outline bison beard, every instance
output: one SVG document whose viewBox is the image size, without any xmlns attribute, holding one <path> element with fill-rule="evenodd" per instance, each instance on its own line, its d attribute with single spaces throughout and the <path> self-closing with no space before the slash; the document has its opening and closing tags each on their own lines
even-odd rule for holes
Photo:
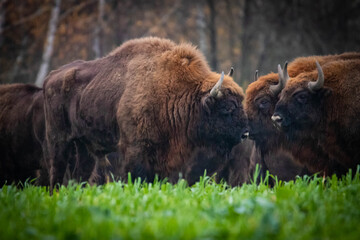
<svg viewBox="0 0 360 240">
<path fill-rule="evenodd" d="M 48 160 L 51 166 L 51 188 L 57 183 L 61 183 L 69 155 L 74 154 L 74 145 L 83 150 L 77 153 L 82 162 L 82 179 L 87 181 L 96 163 L 108 153 L 117 151 L 123 160 L 121 165 L 123 177 L 130 171 L 134 177 L 140 177 L 151 182 L 157 173 L 160 178 L 168 178 L 172 181 L 176 181 L 177 177 L 191 157 L 194 150 L 200 147 L 214 150 L 218 156 L 226 156 L 234 145 L 240 141 L 242 134 L 246 132 L 247 121 L 241 104 L 243 97 L 242 89 L 228 76 L 224 76 L 223 82 L 212 90 L 220 78 L 219 74 L 211 72 L 202 54 L 189 44 L 177 45 L 169 40 L 154 38 L 144 38 L 128 41 L 105 57 L 94 61 L 76 61 L 50 73 L 44 84 L 46 123 L 46 137 L 49 153 Z"/>
<path fill-rule="evenodd" d="M 360 144 L 360 125 L 359 118 L 360 110 L 357 104 L 359 100 L 360 70 L 360 60 L 347 60 L 327 63 L 322 67 L 318 64 L 318 70 L 316 71 L 301 74 L 289 81 L 281 94 L 280 99 L 275 108 L 274 116 L 277 120 L 276 122 L 284 131 L 291 141 L 303 141 L 310 136 L 315 139 L 317 144 L 333 159 L 337 161 L 338 166 L 335 170 L 343 174 L 347 168 L 355 169 L 357 164 L 359 164 L 360 154 L 359 148 Z M 329 169 L 329 163 L 325 163 L 322 170 L 328 175 L 333 173 Z M 311 165 L 314 163 L 307 163 Z"/>
</svg>

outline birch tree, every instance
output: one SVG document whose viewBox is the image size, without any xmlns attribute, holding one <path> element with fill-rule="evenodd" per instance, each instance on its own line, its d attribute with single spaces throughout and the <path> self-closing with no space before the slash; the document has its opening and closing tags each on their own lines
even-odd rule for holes
<svg viewBox="0 0 360 240">
<path fill-rule="evenodd" d="M 98 0 L 98 14 L 97 23 L 95 29 L 95 36 L 93 44 L 93 50 L 95 54 L 95 58 L 99 58 L 102 57 L 102 49 L 101 44 L 102 46 L 101 40 L 101 36 L 103 24 L 104 14 L 104 10 L 105 0 Z"/>
<path fill-rule="evenodd" d="M 55 35 L 57 28 L 60 10 L 61 0 L 54 0 L 55 4 L 52 9 L 52 10 L 49 22 L 47 34 L 46 39 L 44 46 L 44 50 L 41 63 L 40 68 L 37 75 L 35 83 L 38 86 L 42 86 L 49 69 L 50 62 L 52 55 Z"/>
</svg>

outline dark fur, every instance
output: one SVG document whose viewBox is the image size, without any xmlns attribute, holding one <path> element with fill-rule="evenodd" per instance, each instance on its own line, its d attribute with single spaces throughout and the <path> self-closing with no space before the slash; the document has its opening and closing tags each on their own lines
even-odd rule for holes
<svg viewBox="0 0 360 240">
<path fill-rule="evenodd" d="M 124 159 L 123 174 L 131 172 L 134 177 L 141 177 L 151 181 L 157 173 L 161 179 L 167 177 L 172 181 L 176 180 L 177 176 L 196 148 L 203 147 L 216 150 L 217 155 L 225 155 L 240 141 L 241 135 L 246 127 L 246 119 L 241 103 L 243 99 L 242 89 L 227 75 L 221 89 L 223 95 L 219 100 L 209 96 L 209 91 L 220 78 L 219 74 L 211 72 L 202 54 L 189 44 L 176 45 L 173 41 L 156 38 L 145 38 L 128 41 L 104 58 L 88 62 L 76 61 L 50 73 L 44 84 L 46 120 L 46 131 L 51 169 L 51 185 L 62 182 L 68 156 L 73 154 L 73 145 L 77 146 L 84 180 L 88 179 L 97 161 L 107 153 L 118 151 Z"/>
<path fill-rule="evenodd" d="M 261 164 L 261 157 L 260 153 L 255 146 L 254 141 L 248 139 L 243 142 L 236 145 L 232 150 L 229 156 L 227 157 L 218 158 L 216 152 L 208 149 L 197 149 L 195 152 L 193 161 L 189 161 L 191 165 L 187 169 L 186 173 L 184 177 L 190 185 L 195 183 L 204 173 L 205 168 L 209 177 L 216 173 L 215 178 L 216 181 L 225 180 L 230 186 L 240 186 L 245 183 L 250 183 L 254 178 L 254 173 L 256 169 L 256 164 Z M 293 179 L 298 175 L 309 174 L 301 165 L 294 162 L 293 156 L 287 151 L 279 149 L 279 150 L 265 156 L 265 162 L 269 172 L 280 180 L 288 181 Z"/>
<path fill-rule="evenodd" d="M 316 91 L 310 91 L 307 87 L 308 81 L 315 81 L 318 75 L 317 71 L 310 72 L 301 74 L 290 80 L 280 95 L 280 99 L 276 106 L 275 113 L 283 116 L 282 128 L 292 142 L 303 141 L 310 137 L 316 140 L 315 145 L 319 146 L 333 159 L 337 160 L 338 167 L 334 170 L 345 172 L 349 167 L 354 169 L 360 160 L 360 123 L 359 119 L 360 113 L 360 109 L 358 105 L 360 98 L 359 85 L 360 87 L 360 60 L 340 60 L 323 65 L 323 69 L 325 76 L 325 82 L 324 87 Z M 325 162 L 322 170 L 328 175 L 332 173 L 332 166 Z M 305 160 L 310 166 L 315 164 Z"/>
<path fill-rule="evenodd" d="M 1 155 L 0 160 L 0 186 L 7 182 L 8 184 L 19 181 L 23 182 L 27 179 L 32 179 L 39 176 L 37 174 L 42 168 L 42 178 L 38 183 L 42 185 L 47 185 L 47 174 L 46 167 L 42 166 L 43 160 L 42 147 L 45 131 L 42 89 L 36 87 L 28 84 L 10 84 L 0 86 L 0 151 Z"/>
<path fill-rule="evenodd" d="M 249 182 L 250 172 L 250 161 L 252 150 L 253 142 L 250 140 L 245 140 L 245 141 L 234 146 L 232 150 L 229 154 L 225 155 L 220 155 L 213 149 L 206 148 L 204 147 L 196 149 L 191 157 L 186 169 L 184 178 L 188 181 L 189 185 L 191 185 L 198 181 L 201 176 L 203 176 L 205 169 L 208 176 L 213 176 L 215 173 L 215 179 L 218 183 L 222 180 L 226 181 L 229 185 L 233 186 L 237 186 Z"/>
</svg>

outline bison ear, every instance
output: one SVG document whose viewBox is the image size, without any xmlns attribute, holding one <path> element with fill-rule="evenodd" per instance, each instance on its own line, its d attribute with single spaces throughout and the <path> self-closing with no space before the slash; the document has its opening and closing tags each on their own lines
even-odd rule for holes
<svg viewBox="0 0 360 240">
<path fill-rule="evenodd" d="M 74 67 L 66 71 L 63 78 L 62 85 L 62 91 L 67 92 L 70 90 L 74 83 L 76 78 L 77 68 Z"/>
<path fill-rule="evenodd" d="M 216 100 L 215 99 L 215 98 L 209 95 L 206 95 L 202 97 L 201 101 L 201 105 L 204 110 L 209 114 L 211 113 L 211 109 Z"/>
<path fill-rule="evenodd" d="M 186 57 L 184 58 L 182 58 L 181 61 L 181 65 L 184 66 L 188 66 L 190 63 L 191 59 L 190 59 Z"/>
</svg>

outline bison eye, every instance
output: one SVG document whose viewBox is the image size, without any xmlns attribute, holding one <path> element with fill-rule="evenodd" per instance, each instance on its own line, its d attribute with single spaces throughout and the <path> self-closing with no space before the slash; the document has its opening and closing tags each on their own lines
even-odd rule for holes
<svg viewBox="0 0 360 240">
<path fill-rule="evenodd" d="M 310 95 L 306 92 L 301 92 L 297 94 L 296 93 L 295 97 L 298 102 L 302 104 L 303 104 L 307 103 L 309 96 Z"/>
<path fill-rule="evenodd" d="M 234 110 L 238 108 L 237 105 L 237 103 L 232 101 L 228 101 L 230 102 L 222 102 L 224 103 L 219 106 L 219 112 L 220 114 L 225 116 L 227 115 L 231 115 L 234 111 Z"/>
<path fill-rule="evenodd" d="M 269 108 L 270 104 L 270 102 L 269 101 L 265 99 L 266 100 L 262 100 L 260 103 L 259 108 L 264 109 L 265 109 Z"/>
<path fill-rule="evenodd" d="M 257 101 L 257 106 L 258 104 L 259 109 L 263 110 L 267 110 L 270 106 L 270 100 L 266 98 L 262 98 Z"/>
<path fill-rule="evenodd" d="M 223 115 L 228 115 L 232 113 L 234 109 L 232 108 L 227 108 L 229 109 L 224 108 L 220 110 L 220 114 Z"/>
</svg>

